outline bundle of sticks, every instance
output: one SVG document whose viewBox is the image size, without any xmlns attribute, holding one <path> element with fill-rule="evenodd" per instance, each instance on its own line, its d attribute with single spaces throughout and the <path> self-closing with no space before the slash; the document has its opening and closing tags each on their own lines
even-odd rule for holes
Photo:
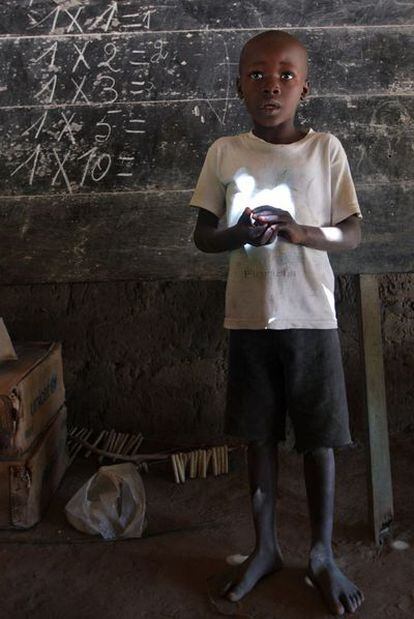
<svg viewBox="0 0 414 619">
<path fill-rule="evenodd" d="M 214 476 L 229 473 L 229 452 L 238 448 L 225 445 L 199 449 L 186 452 L 167 452 L 144 454 L 138 452 L 143 441 L 142 434 L 128 434 L 117 432 L 113 429 L 101 431 L 95 437 L 96 431 L 86 428 L 71 427 L 68 431 L 68 444 L 70 464 L 83 450 L 86 459 L 93 453 L 99 457 L 99 463 L 105 458 L 113 461 L 134 463 L 140 471 L 147 472 L 149 463 L 161 462 L 170 460 L 173 468 L 175 483 L 184 483 L 186 479 L 186 469 L 188 469 L 188 477 L 192 479 L 197 477 L 206 479 L 209 467 Z"/>
<path fill-rule="evenodd" d="M 88 428 L 71 427 L 68 431 L 68 446 L 70 463 L 72 463 L 76 456 L 84 450 L 84 457 L 88 458 L 92 452 L 99 454 L 99 463 L 106 457 L 114 462 L 120 460 L 124 461 L 131 456 L 136 456 L 144 439 L 141 433 L 137 434 L 130 434 L 118 432 L 113 429 L 100 431 L 95 437 L 96 431 Z"/>
<path fill-rule="evenodd" d="M 205 449 L 200 449 L 185 453 L 186 452 L 175 453 L 170 455 L 175 481 L 177 483 L 184 483 L 186 479 L 186 467 L 188 470 L 189 478 L 193 479 L 197 477 L 206 478 L 209 466 L 211 465 L 211 469 L 214 476 L 228 473 L 228 459 L 229 449 L 227 445 L 223 445 Z"/>
</svg>

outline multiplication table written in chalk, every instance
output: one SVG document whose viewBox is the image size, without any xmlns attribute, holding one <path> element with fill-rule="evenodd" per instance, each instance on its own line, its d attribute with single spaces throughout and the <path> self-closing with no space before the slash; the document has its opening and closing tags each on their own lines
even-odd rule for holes
<svg viewBox="0 0 414 619">
<path fill-rule="evenodd" d="M 159 30 L 162 15 L 168 7 L 145 6 L 138 2 L 61 3 L 28 1 L 17 4 L 15 14 L 8 8 L 8 31 L 18 34 L 0 38 L 0 122 L 3 128 L 0 168 L 1 178 L 0 192 L 5 195 L 118 191 L 159 186 L 156 169 L 166 167 L 166 152 L 174 145 L 175 135 L 182 134 L 183 116 L 173 107 L 193 99 L 195 103 L 207 93 L 197 82 L 197 63 L 203 63 L 203 36 Z M 213 79 L 207 89 L 228 91 L 228 84 Z M 171 104 L 168 128 L 165 132 L 166 103 Z M 163 144 L 157 130 L 162 124 L 164 128 Z M 159 23 L 155 31 L 151 30 L 157 19 Z M 187 66 L 190 58 L 192 70 Z"/>
</svg>

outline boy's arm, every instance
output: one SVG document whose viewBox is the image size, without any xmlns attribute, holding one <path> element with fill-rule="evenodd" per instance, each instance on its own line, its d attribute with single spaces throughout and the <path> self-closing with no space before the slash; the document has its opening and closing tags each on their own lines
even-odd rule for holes
<svg viewBox="0 0 414 619">
<path fill-rule="evenodd" d="M 218 230 L 219 218 L 211 212 L 198 206 L 199 210 L 197 222 L 194 233 L 194 242 L 197 248 L 204 252 L 215 253 L 237 249 L 248 243 L 257 246 L 266 244 L 274 234 L 274 226 L 262 225 L 252 225 L 251 218 L 251 209 L 246 208 L 239 219 L 236 225 L 226 229 Z"/>
<path fill-rule="evenodd" d="M 260 223 L 264 223 L 275 226 L 278 235 L 284 238 L 291 243 L 329 252 L 333 252 L 347 250 L 356 248 L 360 244 L 361 238 L 361 232 L 360 219 L 355 215 L 350 216 L 334 226 L 326 227 L 316 227 L 297 224 L 288 212 L 284 211 L 279 211 L 278 215 L 260 215 L 256 217 L 253 215 Z"/>
<path fill-rule="evenodd" d="M 329 252 L 333 252 L 354 249 L 361 243 L 361 220 L 356 215 L 352 215 L 335 226 L 331 227 L 319 227 L 304 226 L 305 238 L 302 244 L 308 247 Z"/>
</svg>

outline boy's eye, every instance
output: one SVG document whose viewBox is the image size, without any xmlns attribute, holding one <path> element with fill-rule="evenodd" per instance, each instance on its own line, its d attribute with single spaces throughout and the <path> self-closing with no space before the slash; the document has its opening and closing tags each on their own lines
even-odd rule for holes
<svg viewBox="0 0 414 619">
<path fill-rule="evenodd" d="M 249 76 L 254 80 L 259 80 L 263 78 L 263 73 L 259 71 L 254 71 L 249 74 Z"/>
<path fill-rule="evenodd" d="M 282 73 L 282 77 L 286 76 L 286 79 L 289 80 L 294 78 L 294 74 L 290 71 L 286 71 Z"/>
</svg>

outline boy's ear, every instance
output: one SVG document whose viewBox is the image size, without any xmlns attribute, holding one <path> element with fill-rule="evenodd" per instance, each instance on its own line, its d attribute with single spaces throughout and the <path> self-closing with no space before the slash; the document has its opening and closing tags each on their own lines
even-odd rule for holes
<svg viewBox="0 0 414 619">
<path fill-rule="evenodd" d="M 240 78 L 238 77 L 237 76 L 236 83 L 236 87 L 238 95 L 240 99 L 243 99 L 243 94 L 241 86 Z"/>
<path fill-rule="evenodd" d="M 308 80 L 306 80 L 302 89 L 302 93 L 300 99 L 302 100 L 306 98 L 310 91 L 310 81 Z"/>
</svg>

